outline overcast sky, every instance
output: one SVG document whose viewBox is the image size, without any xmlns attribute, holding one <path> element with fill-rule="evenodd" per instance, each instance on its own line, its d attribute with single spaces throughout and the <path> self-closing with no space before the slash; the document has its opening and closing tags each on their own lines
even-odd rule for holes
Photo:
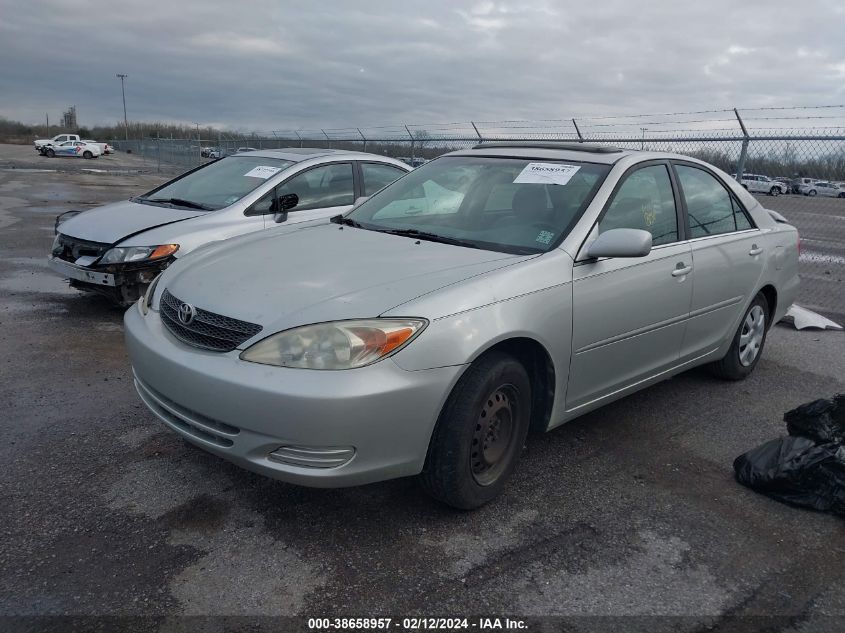
<svg viewBox="0 0 845 633">
<path fill-rule="evenodd" d="M 545 119 L 582 115 L 667 112 L 740 106 L 744 107 L 845 103 L 845 4 L 841 0 L 742 2 L 730 0 L 644 2 L 635 0 L 454 2 L 448 0 L 339 2 L 146 0 L 132 3 L 113 0 L 0 1 L 0 116 L 40 124 L 46 112 L 54 122 L 68 105 L 77 104 L 80 126 L 122 120 L 120 85 L 115 73 L 127 73 L 126 96 L 129 120 L 190 122 L 259 131 L 320 127 L 510 119 Z"/>
</svg>

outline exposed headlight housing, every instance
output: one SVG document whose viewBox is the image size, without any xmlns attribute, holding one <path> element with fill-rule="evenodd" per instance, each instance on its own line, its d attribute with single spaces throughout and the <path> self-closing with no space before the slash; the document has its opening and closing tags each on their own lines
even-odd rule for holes
<svg viewBox="0 0 845 633">
<path fill-rule="evenodd" d="M 246 361 L 283 367 L 325 370 L 353 369 L 374 363 L 400 350 L 420 334 L 429 322 L 416 318 L 384 318 L 330 322 L 298 327 L 272 335 L 255 344 L 241 354 L 240 358 Z"/>
<path fill-rule="evenodd" d="M 151 283 L 150 283 L 145 292 L 140 298 L 138 303 L 141 314 L 146 316 L 149 312 L 157 284 L 163 273 L 159 273 Z"/>
<path fill-rule="evenodd" d="M 104 265 L 111 264 L 136 262 L 159 259 L 173 255 L 179 248 L 179 244 L 166 244 L 155 246 L 121 247 L 112 248 L 105 253 L 98 263 Z"/>
</svg>

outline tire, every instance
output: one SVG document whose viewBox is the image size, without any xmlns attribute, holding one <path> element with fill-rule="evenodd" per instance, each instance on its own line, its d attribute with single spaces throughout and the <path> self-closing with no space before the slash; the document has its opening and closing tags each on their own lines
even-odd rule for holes
<svg viewBox="0 0 845 633">
<path fill-rule="evenodd" d="M 772 187 L 769 192 L 770 195 L 776 197 L 780 195 L 781 191 L 779 187 Z"/>
<path fill-rule="evenodd" d="M 500 494 L 517 463 L 528 431 L 531 412 L 531 386 L 529 377 L 523 365 L 510 355 L 499 352 L 491 352 L 476 360 L 466 371 L 452 391 L 440 415 L 434 430 L 420 481 L 424 489 L 433 497 L 453 507 L 468 510 L 482 506 Z"/>
<path fill-rule="evenodd" d="M 55 157 L 55 153 L 53 149 L 49 148 L 44 152 L 47 157 L 51 158 Z"/>
<path fill-rule="evenodd" d="M 807 195 L 811 197 L 813 197 L 817 195 L 817 191 L 813 189 L 812 189 L 808 191 Z"/>
<path fill-rule="evenodd" d="M 93 154 L 91 151 L 87 150 L 86 149 L 83 153 L 83 158 L 88 159 L 89 159 L 93 158 Z"/>
<path fill-rule="evenodd" d="M 716 375 L 721 378 L 734 381 L 743 380 L 752 373 L 762 354 L 765 345 L 770 317 L 768 303 L 763 293 L 758 293 L 754 298 L 744 314 L 730 347 L 724 358 L 712 364 L 711 368 Z M 747 343 L 743 344 L 743 340 L 747 336 Z"/>
<path fill-rule="evenodd" d="M 840 198 L 845 198 L 845 192 L 841 192 L 843 193 L 839 193 L 837 197 Z"/>
</svg>

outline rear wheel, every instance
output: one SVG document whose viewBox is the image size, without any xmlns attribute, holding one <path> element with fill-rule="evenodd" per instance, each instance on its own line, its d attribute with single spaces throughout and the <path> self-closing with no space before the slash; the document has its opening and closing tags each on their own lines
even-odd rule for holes
<svg viewBox="0 0 845 633">
<path fill-rule="evenodd" d="M 51 158 L 55 156 L 55 153 L 53 149 L 49 148 L 44 151 L 46 156 Z"/>
<path fill-rule="evenodd" d="M 88 159 L 89 159 L 93 158 L 93 154 L 91 151 L 87 150 L 86 149 L 83 153 L 83 158 Z"/>
<path fill-rule="evenodd" d="M 772 187 L 768 193 L 772 196 L 776 196 L 780 195 L 781 191 L 779 187 Z"/>
<path fill-rule="evenodd" d="M 747 310 L 734 337 L 732 344 L 724 358 L 712 364 L 712 369 L 717 376 L 727 380 L 742 380 L 752 373 L 762 353 L 765 343 L 770 315 L 768 303 L 763 293 L 757 293 Z"/>
<path fill-rule="evenodd" d="M 460 509 L 475 509 L 495 498 L 503 489 L 518 460 L 528 430 L 531 410 L 531 387 L 528 375 L 522 364 L 511 356 L 500 352 L 491 352 L 474 362 L 461 378 L 451 394 L 436 425 L 420 481 L 427 492 L 442 502 Z"/>
<path fill-rule="evenodd" d="M 812 190 L 809 190 L 807 195 L 813 197 L 817 195 L 817 191 L 814 189 L 810 189 Z"/>
</svg>

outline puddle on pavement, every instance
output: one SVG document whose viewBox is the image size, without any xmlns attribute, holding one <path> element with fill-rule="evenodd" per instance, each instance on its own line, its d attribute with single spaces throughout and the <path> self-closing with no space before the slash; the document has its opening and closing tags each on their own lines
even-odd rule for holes
<svg viewBox="0 0 845 633">
<path fill-rule="evenodd" d="M 35 173 L 56 172 L 56 169 L 49 169 L 27 168 L 9 168 L 5 167 L 0 169 L 0 171 L 5 172 L 31 173 Z"/>
<path fill-rule="evenodd" d="M 0 278 L 0 289 L 11 292 L 46 294 L 58 294 L 65 295 L 76 294 L 77 291 L 69 287 L 68 283 L 63 279 L 57 276 L 49 275 L 45 275 L 40 271 L 23 271 Z"/>
</svg>

